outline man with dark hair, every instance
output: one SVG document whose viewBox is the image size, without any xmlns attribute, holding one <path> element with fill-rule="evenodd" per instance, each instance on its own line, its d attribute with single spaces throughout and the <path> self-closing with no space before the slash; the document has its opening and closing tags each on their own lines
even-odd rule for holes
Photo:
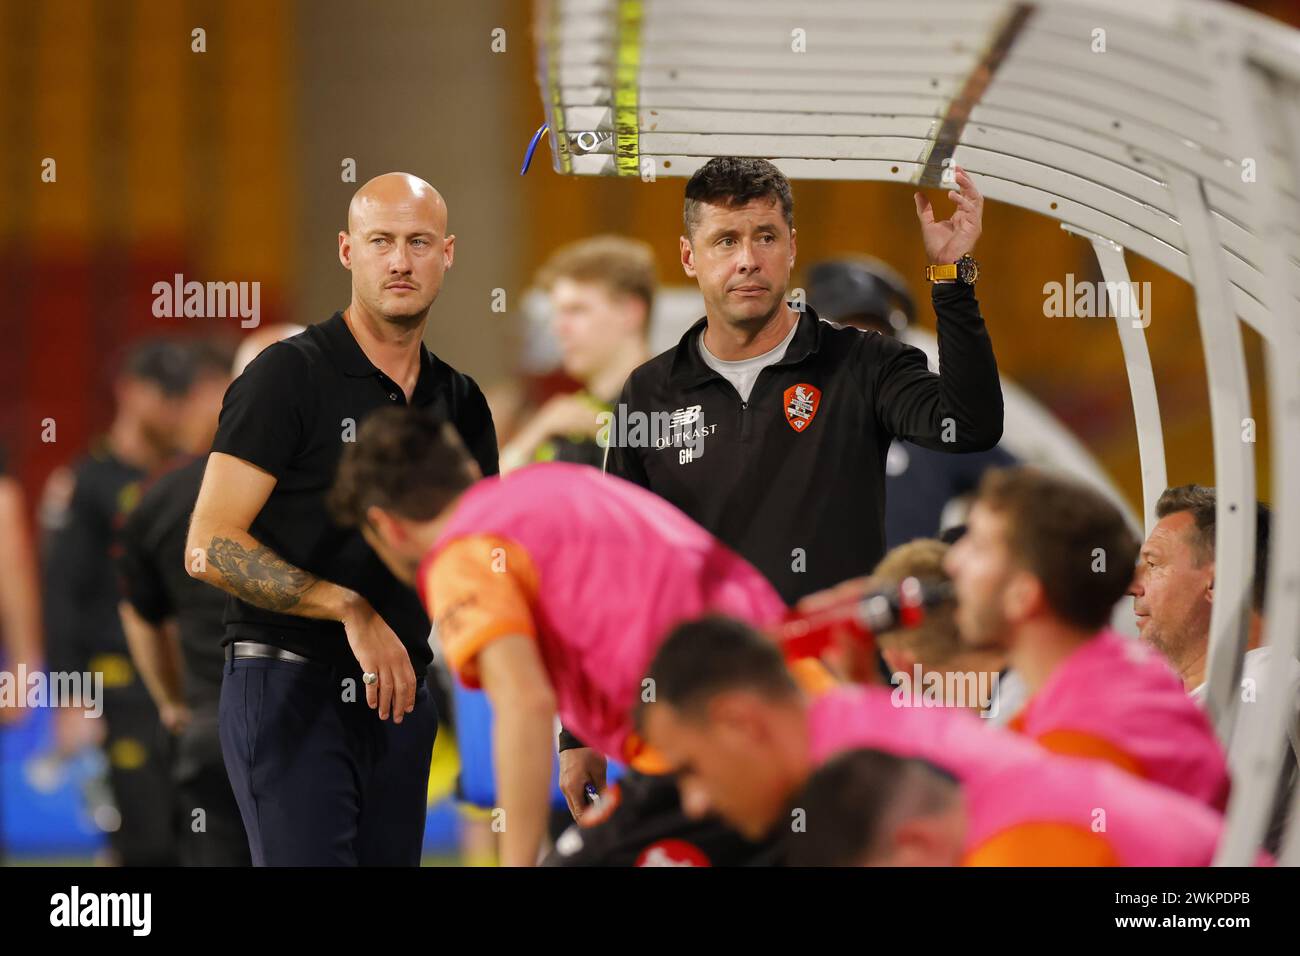
<svg viewBox="0 0 1300 956">
<path fill-rule="evenodd" d="M 184 399 L 194 379 L 194 354 L 179 340 L 156 337 L 131 346 L 114 381 L 115 412 L 107 433 L 78 462 L 55 471 L 48 480 L 42 510 L 46 536 L 43 555 L 44 609 L 48 665 L 52 671 L 68 673 L 93 672 L 103 674 L 103 710 L 109 783 L 122 820 L 108 838 L 115 861 L 126 866 L 173 865 L 176 861 L 176 823 L 170 776 L 170 743 L 156 708 L 132 664 L 117 612 L 118 591 L 112 556 L 120 526 L 138 502 L 142 479 L 168 461 L 177 449 Z M 81 719 L 78 711 L 63 708 L 56 717 L 61 722 Z"/>
<path fill-rule="evenodd" d="M 1142 639 L 1168 659 L 1192 699 L 1203 705 L 1212 608 L 1215 597 L 1215 547 L 1216 501 L 1215 488 L 1191 484 L 1166 489 L 1156 503 L 1157 523 L 1142 546 L 1136 574 L 1129 592 L 1134 598 L 1134 609 Z M 1259 704 L 1272 684 L 1277 658 L 1269 647 L 1261 645 L 1265 590 L 1268 577 L 1271 513 L 1267 506 L 1258 502 L 1256 512 L 1255 573 L 1252 586 L 1252 608 L 1246 653 L 1243 658 L 1239 710 Z M 1300 766 L 1300 664 L 1284 653 L 1285 692 L 1293 703 L 1284 768 L 1265 845 L 1272 850 L 1279 846 L 1291 805 L 1290 798 Z M 1247 723 L 1239 712 L 1229 741 L 1228 754 L 1235 776 L 1246 774 L 1249 745 Z"/>
<path fill-rule="evenodd" d="M 967 825 L 960 787 L 956 780 L 928 762 L 862 748 L 839 755 L 817 770 L 792 802 L 806 815 L 805 826 L 783 836 L 785 866 L 954 866 L 960 863 Z"/>
<path fill-rule="evenodd" d="M 1134 596 L 1137 625 L 1143 639 L 1162 653 L 1180 676 L 1188 692 L 1199 698 L 1203 696 L 1209 637 L 1210 616 L 1214 597 L 1216 501 L 1214 488 L 1191 484 L 1166 489 L 1157 501 L 1156 513 L 1159 520 L 1142 548 L 1130 592 Z M 1252 612 L 1246 664 L 1264 660 L 1258 655 L 1269 555 L 1271 514 L 1266 504 L 1256 504 L 1255 573 L 1252 585 Z"/>
<path fill-rule="evenodd" d="M 223 755 L 257 865 L 418 865 L 422 853 L 428 777 L 438 715 L 424 675 L 432 657 L 429 620 L 415 595 L 391 575 L 356 530 L 331 523 L 324 501 L 340 457 L 365 419 L 377 409 L 407 405 L 424 408 L 458 430 L 484 474 L 497 471 L 497 447 L 490 411 L 475 381 L 434 356 L 422 343 L 431 309 L 455 257 L 446 204 L 433 186 L 407 173 L 390 173 L 374 178 L 355 192 L 337 242 L 339 261 L 351 274 L 351 303 L 327 321 L 267 348 L 230 384 L 191 522 L 184 557 L 186 572 L 227 592 L 226 659 L 218 714 Z"/>
<path fill-rule="evenodd" d="M 969 255 L 981 231 L 982 198 L 967 172 L 955 169 L 957 188 L 948 194 L 959 206 L 951 221 L 937 221 L 928 199 L 918 192 L 915 199 L 932 277 L 944 365 L 942 377 L 928 371 L 923 353 L 891 338 L 823 323 L 811 308 L 801 313 L 785 300 L 796 250 L 791 184 L 772 163 L 756 158 L 718 157 L 702 166 L 687 184 L 680 252 L 683 271 L 699 283 L 707 314 L 689 330 L 677 346 L 634 371 L 620 398 L 620 416 L 667 415 L 671 431 L 658 442 L 636 440 L 635 430 L 617 421 L 610 431 L 609 470 L 663 496 L 755 563 L 788 602 L 869 570 L 884 552 L 883 517 L 884 453 L 895 435 L 944 452 L 974 451 L 994 446 L 1002 431 L 1002 401 L 996 362 L 972 289 L 977 272 Z"/>
<path fill-rule="evenodd" d="M 944 757 L 923 746 L 899 748 L 901 753 L 925 753 L 925 759 L 907 758 L 873 749 L 847 749 L 823 764 L 791 802 L 804 815 L 803 827 L 783 834 L 783 862 L 789 866 L 969 866 L 973 867 L 1210 866 L 1224 828 L 1220 814 L 1187 797 L 1140 780 L 1104 764 L 1059 758 L 1037 748 L 1014 748 L 1001 730 L 987 733 L 997 755 L 987 772 L 976 769 L 956 779 L 943 769 Z M 1260 852 L 1254 865 L 1273 865 L 1269 854 Z"/>
<path fill-rule="evenodd" d="M 182 403 L 185 413 L 179 429 L 183 453 L 144 485 L 139 502 L 122 527 L 116 561 L 121 591 L 119 614 L 133 662 L 158 709 L 163 724 L 174 737 L 173 778 L 180 822 L 180 861 L 182 865 L 245 866 L 251 864 L 248 841 L 222 757 L 218 732 L 218 706 L 224 661 L 221 649 L 225 594 L 189 576 L 185 570 L 185 539 L 225 392 L 231 380 L 236 349 L 224 341 L 201 339 L 190 345 L 194 358 L 194 380 Z M 246 338 L 263 346 L 303 330 L 299 326 L 263 326 Z"/>
<path fill-rule="evenodd" d="M 1142 645 L 1105 628 L 1115 604 L 1128 590 L 1139 542 L 1117 507 L 1097 491 L 1073 479 L 1026 467 L 990 472 L 982 482 L 963 537 L 949 550 L 944 567 L 952 577 L 958 602 L 956 619 L 963 641 L 970 647 L 1003 650 L 1027 689 L 1028 700 L 1009 725 L 1056 752 L 1109 761 L 1134 774 L 1179 790 L 1220 809 L 1226 801 L 1228 782 L 1223 753 L 1205 715 L 1190 701 L 1164 662 Z"/>
<path fill-rule="evenodd" d="M 684 862 L 727 862 L 757 851 L 724 827 L 692 824 L 674 813 L 672 780 L 662 777 L 658 761 L 632 730 L 631 707 L 653 689 L 642 681 L 655 647 L 674 622 L 710 610 L 729 612 L 764 627 L 780 621 L 785 607 L 763 576 L 672 506 L 649 492 L 585 466 L 555 462 L 525 466 L 505 478 L 475 481 L 475 468 L 455 437 L 425 416 L 389 409 L 370 417 L 342 458 L 331 502 L 338 521 L 356 525 L 397 577 L 415 586 L 437 627 L 447 663 L 464 685 L 485 689 L 493 711 L 497 793 L 506 819 L 501 856 L 506 865 L 533 865 L 545 831 L 555 714 L 604 754 L 624 760 L 633 768 L 621 787 L 629 823 L 602 830 L 593 847 L 572 830 L 556 846 L 565 861 L 642 863 L 685 852 Z"/>
<path fill-rule="evenodd" d="M 925 195 L 915 194 L 943 360 L 941 375 L 929 372 L 924 353 L 889 337 L 822 322 L 814 308 L 799 310 L 786 299 L 797 251 L 790 183 L 774 164 L 758 157 L 717 157 L 704 164 L 687 183 L 679 252 L 684 272 L 698 283 L 707 311 L 674 348 L 635 370 L 624 388 L 609 436 L 608 470 L 661 495 L 754 564 L 788 603 L 847 579 L 865 575 L 884 553 L 885 457 L 896 436 L 937 451 L 962 452 L 991 448 L 1002 435 L 1003 405 L 996 360 L 973 290 L 978 271 L 971 252 L 980 234 L 983 199 L 969 174 L 954 166 L 953 217 L 940 221 Z M 562 760 L 582 763 L 594 774 L 590 759 L 569 739 Z"/>
<path fill-rule="evenodd" d="M 1209 865 L 1223 824 L 1217 812 L 1188 797 L 1137 779 L 1102 762 L 1059 758 L 1018 734 L 995 728 L 959 709 L 896 705 L 891 692 L 880 687 L 852 687 L 826 692 L 810 700 L 789 680 L 781 651 L 741 622 L 709 616 L 679 625 L 659 647 L 648 673 L 656 694 L 637 707 L 637 727 L 676 776 L 686 816 L 700 818 L 716 813 L 752 840 L 778 840 L 788 863 L 846 862 L 844 855 L 827 849 L 840 845 L 854 862 L 933 865 L 1020 866 Z M 815 770 L 840 754 L 866 747 L 891 755 L 870 757 L 846 782 L 832 769 L 830 786 L 822 779 L 810 794 L 799 794 Z M 913 761 L 925 761 L 961 783 L 961 800 L 935 771 Z"/>
</svg>

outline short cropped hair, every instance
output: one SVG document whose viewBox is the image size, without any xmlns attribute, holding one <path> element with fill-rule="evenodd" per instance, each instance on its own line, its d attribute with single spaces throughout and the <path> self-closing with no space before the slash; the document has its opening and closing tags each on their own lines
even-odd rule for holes
<svg viewBox="0 0 1300 956">
<path fill-rule="evenodd" d="M 122 358 L 118 371 L 119 378 L 147 382 L 155 386 L 169 397 L 179 397 L 188 392 L 193 384 L 195 368 L 194 355 L 185 341 L 177 337 L 156 336 L 133 343 Z"/>
<path fill-rule="evenodd" d="M 645 304 L 648 315 L 653 305 L 657 283 L 654 253 L 650 245 L 642 241 L 616 235 L 600 235 L 568 244 L 555 251 L 538 272 L 536 283 L 547 292 L 561 279 L 602 284 L 612 295 L 625 295 L 639 299 Z"/>
<path fill-rule="evenodd" d="M 715 157 L 707 162 L 692 175 L 686 186 L 683 218 L 687 238 L 691 237 L 700 218 L 700 205 L 705 203 L 737 208 L 759 199 L 774 199 L 779 205 L 788 228 L 793 229 L 793 197 L 789 181 L 774 164 L 764 159 L 748 157 Z"/>
<path fill-rule="evenodd" d="M 859 749 L 840 754 L 814 773 L 792 804 L 804 812 L 804 828 L 783 835 L 783 862 L 789 866 L 853 866 L 882 853 L 895 828 L 909 819 L 933 815 L 946 810 L 959 795 L 959 785 L 951 775 L 924 760 L 901 757 L 873 749 Z"/>
<path fill-rule="evenodd" d="M 976 502 L 1001 514 L 1006 520 L 1007 544 L 1014 558 L 1041 582 L 1049 606 L 1062 619 L 1078 628 L 1094 630 L 1105 626 L 1117 601 L 1126 593 L 1134 573 L 1141 542 L 1118 507 L 1096 489 L 1072 478 L 1026 466 L 989 471 L 982 480 Z"/>
<path fill-rule="evenodd" d="M 1214 560 L 1216 525 L 1216 488 L 1193 484 L 1187 484 L 1166 489 L 1157 501 L 1156 512 L 1158 518 L 1188 511 L 1194 519 L 1191 542 L 1198 566 Z M 1263 611 L 1269 564 L 1271 524 L 1271 511 L 1263 502 L 1256 503 L 1255 567 L 1252 594 L 1252 605 L 1256 611 Z"/>
<path fill-rule="evenodd" d="M 928 610 L 921 624 L 906 630 L 887 631 L 877 635 L 877 640 L 886 646 L 905 646 L 915 651 L 918 658 L 933 666 L 938 666 L 950 660 L 964 649 L 954 619 L 956 601 L 946 601 Z M 881 587 L 895 588 L 908 577 L 915 577 L 923 584 L 949 583 L 951 579 L 942 566 L 949 548 L 948 544 L 932 539 L 916 539 L 889 550 L 872 572 L 872 583 Z"/>
<path fill-rule="evenodd" d="M 406 407 L 388 407 L 379 409 L 364 420 L 353 443 L 347 441 L 327 503 L 335 521 L 344 526 L 363 526 L 370 507 L 378 507 L 410 520 L 423 521 L 434 519 L 478 478 L 475 464 L 453 427 L 426 410 Z"/>
<path fill-rule="evenodd" d="M 188 344 L 195 378 L 206 376 L 229 378 L 237 347 L 234 341 L 224 336 L 211 336 L 194 340 Z"/>
<path fill-rule="evenodd" d="M 733 690 L 752 690 L 773 698 L 789 698 L 798 694 L 798 688 L 786 666 L 784 657 L 776 644 L 743 622 L 719 615 L 709 615 L 677 625 L 655 654 L 648 671 L 655 703 L 665 703 L 684 714 L 697 715 L 720 693 Z M 637 713 L 638 724 L 644 719 L 645 707 L 652 705 L 644 700 Z"/>
</svg>

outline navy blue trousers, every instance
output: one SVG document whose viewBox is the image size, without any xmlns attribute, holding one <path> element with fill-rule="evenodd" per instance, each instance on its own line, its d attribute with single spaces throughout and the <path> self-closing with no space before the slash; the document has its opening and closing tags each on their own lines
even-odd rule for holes
<svg viewBox="0 0 1300 956">
<path fill-rule="evenodd" d="M 327 666 L 259 659 L 235 659 L 225 664 L 219 710 L 219 729 L 224 761 L 248 836 L 254 866 L 419 866 L 422 850 L 430 760 L 437 729 L 436 706 L 424 682 L 419 685 L 414 710 L 398 725 L 381 719 L 367 705 L 359 674 L 355 683 L 355 701 L 344 701 L 343 675 Z"/>
</svg>

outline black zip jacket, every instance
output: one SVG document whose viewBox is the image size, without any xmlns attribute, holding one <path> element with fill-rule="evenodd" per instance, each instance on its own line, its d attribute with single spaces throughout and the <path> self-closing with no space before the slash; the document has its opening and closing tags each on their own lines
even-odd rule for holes
<svg viewBox="0 0 1300 956">
<path fill-rule="evenodd" d="M 746 403 L 729 382 L 704 363 L 697 343 L 707 321 L 698 321 L 675 347 L 635 369 L 624 387 L 610 430 L 607 470 L 666 498 L 761 570 L 787 603 L 844 580 L 869 573 L 884 553 L 885 458 L 894 436 L 938 451 L 969 452 L 993 448 L 1003 433 L 1003 399 L 993 350 L 972 287 L 958 283 L 933 285 L 932 300 L 937 315 L 941 374 L 930 373 L 922 351 L 886 336 L 821 321 L 811 308 L 805 311 L 783 360 L 761 371 Z"/>
</svg>

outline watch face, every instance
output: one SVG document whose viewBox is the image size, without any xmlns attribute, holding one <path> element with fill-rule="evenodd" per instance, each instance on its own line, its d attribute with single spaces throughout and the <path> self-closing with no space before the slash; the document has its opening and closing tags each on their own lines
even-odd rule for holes
<svg viewBox="0 0 1300 956">
<path fill-rule="evenodd" d="M 958 277 L 964 284 L 973 285 L 978 277 L 978 267 L 976 262 L 973 257 L 967 255 L 961 257 L 957 262 Z"/>
</svg>

